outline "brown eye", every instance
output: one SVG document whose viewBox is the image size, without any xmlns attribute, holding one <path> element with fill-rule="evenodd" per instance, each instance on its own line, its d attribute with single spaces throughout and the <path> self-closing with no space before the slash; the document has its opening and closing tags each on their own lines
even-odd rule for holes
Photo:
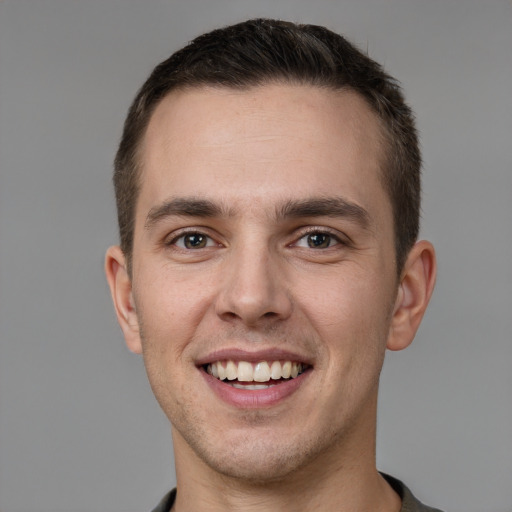
<svg viewBox="0 0 512 512">
<path fill-rule="evenodd" d="M 324 231 L 312 231 L 309 233 L 304 235 L 299 239 L 297 241 L 293 246 L 311 249 L 326 249 L 341 243 L 338 237 L 328 232 Z"/>
<path fill-rule="evenodd" d="M 320 248 L 320 249 L 329 247 L 333 241 L 332 237 L 326 233 L 314 233 L 307 236 L 307 241 L 308 247 L 316 249 Z"/>
<path fill-rule="evenodd" d="M 213 240 L 205 234 L 197 232 L 191 232 L 182 235 L 174 240 L 173 244 L 179 248 L 191 250 L 204 248 L 209 247 L 214 245 Z"/>
<path fill-rule="evenodd" d="M 193 234 L 186 235 L 184 238 L 184 244 L 186 248 L 191 249 L 202 248 L 206 246 L 207 238 L 203 235 L 197 233 L 193 233 Z"/>
</svg>

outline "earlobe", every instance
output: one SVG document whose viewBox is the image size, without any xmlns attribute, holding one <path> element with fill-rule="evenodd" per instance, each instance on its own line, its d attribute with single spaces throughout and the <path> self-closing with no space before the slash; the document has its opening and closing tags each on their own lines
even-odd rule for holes
<svg viewBox="0 0 512 512">
<path fill-rule="evenodd" d="M 414 245 L 409 254 L 403 269 L 394 308 L 387 345 L 388 350 L 401 350 L 407 347 L 412 342 L 426 310 L 434 288 L 436 275 L 436 264 L 435 251 L 431 243 L 427 241 L 419 241 Z"/>
<path fill-rule="evenodd" d="M 125 341 L 130 351 L 140 354 L 142 349 L 138 319 L 133 300 L 132 287 L 131 279 L 128 273 L 127 269 L 125 256 L 119 246 L 112 246 L 107 251 L 105 261 L 105 270 L 106 276 L 110 289 L 118 321 L 124 335 Z"/>
</svg>

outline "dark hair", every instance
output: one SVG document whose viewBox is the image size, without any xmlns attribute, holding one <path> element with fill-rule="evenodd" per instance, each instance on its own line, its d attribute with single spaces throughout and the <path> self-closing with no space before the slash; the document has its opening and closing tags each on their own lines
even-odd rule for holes
<svg viewBox="0 0 512 512">
<path fill-rule="evenodd" d="M 203 34 L 156 67 L 138 93 L 129 110 L 119 148 L 115 160 L 114 181 L 117 205 L 121 247 L 127 259 L 130 270 L 133 245 L 134 219 L 141 172 L 138 152 L 151 116 L 159 102 L 173 90 L 205 86 L 221 86 L 241 89 L 269 83 L 288 83 L 305 84 L 337 90 L 351 90 L 361 95 L 380 119 L 386 141 L 386 146 L 381 179 L 391 201 L 393 213 L 397 272 L 401 271 L 407 255 L 418 236 L 420 204 L 420 177 L 421 159 L 413 113 L 405 103 L 399 83 L 385 72 L 380 65 L 361 52 L 341 36 L 321 26 L 296 24 L 279 20 L 255 19 Z"/>
</svg>

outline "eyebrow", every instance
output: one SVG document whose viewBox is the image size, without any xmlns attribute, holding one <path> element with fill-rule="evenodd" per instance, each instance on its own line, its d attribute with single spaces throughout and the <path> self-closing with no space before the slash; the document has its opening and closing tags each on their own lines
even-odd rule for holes
<svg viewBox="0 0 512 512">
<path fill-rule="evenodd" d="M 330 197 L 311 198 L 300 200 L 289 200 L 280 206 L 276 207 L 275 214 L 276 220 L 291 218 L 318 217 L 347 218 L 359 224 L 364 228 L 368 228 L 370 221 L 370 217 L 367 211 L 362 207 L 341 197 Z M 207 199 L 188 197 L 171 199 L 151 209 L 146 217 L 145 228 L 149 229 L 162 220 L 168 217 L 175 216 L 212 218 L 217 217 L 228 217 L 236 215 L 234 210 L 221 203 L 217 203 Z"/>
<path fill-rule="evenodd" d="M 193 198 L 175 198 L 167 201 L 151 209 L 146 217 L 145 228 L 149 229 L 161 220 L 167 217 L 174 216 L 199 217 L 210 217 L 230 216 L 230 212 L 218 204 L 206 199 L 201 199 Z"/>
<path fill-rule="evenodd" d="M 283 206 L 276 210 L 276 214 L 277 218 L 323 217 L 346 218 L 356 222 L 366 229 L 370 223 L 370 217 L 366 209 L 341 197 L 322 197 L 302 200 L 291 200 L 286 202 Z"/>
</svg>

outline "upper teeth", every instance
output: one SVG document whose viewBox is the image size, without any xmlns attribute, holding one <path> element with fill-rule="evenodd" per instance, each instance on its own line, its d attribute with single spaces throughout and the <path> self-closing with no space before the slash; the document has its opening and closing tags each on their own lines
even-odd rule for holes
<svg viewBox="0 0 512 512">
<path fill-rule="evenodd" d="M 219 361 L 208 364 L 206 368 L 208 373 L 221 380 L 237 380 L 243 382 L 267 382 L 271 380 L 294 378 L 298 376 L 304 369 L 304 365 L 300 363 L 288 361 L 271 361 L 273 362 L 262 361 L 254 364 L 249 362 L 243 361 L 236 362 L 229 360 L 227 361 Z"/>
</svg>

